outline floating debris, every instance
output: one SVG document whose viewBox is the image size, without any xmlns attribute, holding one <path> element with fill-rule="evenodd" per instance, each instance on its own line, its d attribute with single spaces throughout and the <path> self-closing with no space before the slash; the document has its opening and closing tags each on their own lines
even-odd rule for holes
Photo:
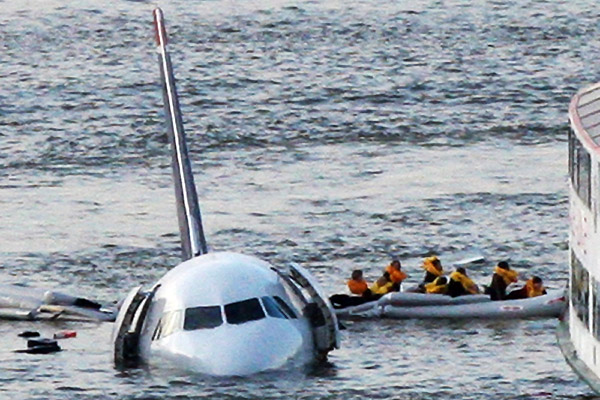
<svg viewBox="0 0 600 400">
<path fill-rule="evenodd" d="M 36 331 L 24 331 L 20 333 L 17 335 L 24 338 L 39 337 L 40 335 L 40 333 Z"/>
<path fill-rule="evenodd" d="M 56 340 L 47 338 L 40 338 L 38 339 L 31 339 L 27 341 L 27 349 L 15 350 L 16 353 L 41 354 L 48 354 L 61 351 L 62 349 L 58 344 Z"/>
<path fill-rule="evenodd" d="M 77 336 L 77 332 L 72 330 L 64 330 L 66 331 L 61 331 L 54 333 L 53 338 L 56 339 L 61 339 L 74 338 Z"/>
</svg>

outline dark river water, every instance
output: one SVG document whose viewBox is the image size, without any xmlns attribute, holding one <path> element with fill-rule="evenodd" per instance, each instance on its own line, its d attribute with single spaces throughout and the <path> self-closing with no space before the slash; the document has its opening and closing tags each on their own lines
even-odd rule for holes
<svg viewBox="0 0 600 400">
<path fill-rule="evenodd" d="M 566 137 L 568 101 L 576 90 L 600 78 L 600 9 L 595 1 L 460 0 L 388 1 L 360 0 L 174 1 L 163 4 L 209 244 L 213 249 L 244 252 L 278 263 L 294 260 L 309 268 L 329 293 L 345 291 L 344 280 L 352 269 L 361 267 L 369 278 L 377 276 L 393 255 L 401 258 L 413 282 L 420 278 L 419 260 L 433 252 L 448 262 L 473 253 L 485 255 L 487 262 L 471 269 L 472 276 L 485 283 L 495 262 L 506 258 L 525 275 L 541 274 L 551 287 L 564 287 L 567 276 L 567 222 Z M 154 1 L 0 1 L 0 274 L 2 282 L 45 288 L 53 287 L 116 302 L 133 286 L 153 283 L 179 260 L 178 238 L 151 16 Z M 379 321 L 347 323 L 341 349 L 331 354 L 330 365 L 311 370 L 233 379 L 216 379 L 157 370 L 115 371 L 110 361 L 110 324 L 0 322 L 0 397 L 18 399 L 182 399 L 186 398 L 263 399 L 579 399 L 594 396 L 567 367 L 554 340 L 555 320 L 529 321 Z M 16 334 L 28 328 L 50 334 L 62 328 L 77 329 L 79 337 L 61 343 L 65 351 L 45 357 L 12 353 L 25 344 Z"/>
</svg>

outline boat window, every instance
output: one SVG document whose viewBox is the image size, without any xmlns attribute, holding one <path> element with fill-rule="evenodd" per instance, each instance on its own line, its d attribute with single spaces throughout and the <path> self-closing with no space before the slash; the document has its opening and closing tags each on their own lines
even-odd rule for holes
<svg viewBox="0 0 600 400">
<path fill-rule="evenodd" d="M 228 324 L 242 324 L 251 321 L 265 318 L 265 314 L 257 298 L 255 298 L 246 300 L 225 305 L 225 313 Z"/>
<path fill-rule="evenodd" d="M 600 341 L 600 300 L 599 296 L 600 292 L 600 282 L 599 282 L 592 278 L 593 288 L 593 333 L 596 339 Z"/>
<path fill-rule="evenodd" d="M 575 155 L 575 144 L 577 140 L 575 133 L 569 128 L 568 147 L 568 152 L 569 174 L 570 178 L 574 188 L 576 184 L 575 178 L 575 174 L 576 168 L 575 164 L 576 160 Z"/>
<path fill-rule="evenodd" d="M 181 329 L 182 312 L 180 310 L 174 311 L 165 312 L 160 319 L 158 324 L 155 330 L 153 335 L 152 340 L 157 340 L 165 337 Z"/>
<path fill-rule="evenodd" d="M 590 329 L 589 322 L 589 274 L 575 254 L 574 252 L 571 252 L 571 279 L 570 283 L 571 285 L 570 289 L 571 299 L 575 313 L 588 329 Z"/>
<path fill-rule="evenodd" d="M 185 317 L 183 329 L 187 331 L 202 329 L 211 329 L 222 325 L 223 321 L 220 306 L 202 306 L 200 307 L 187 308 L 185 311 Z"/>
<path fill-rule="evenodd" d="M 274 296 L 274 300 L 275 300 L 282 310 L 289 318 L 293 319 L 297 319 L 298 315 L 291 306 L 290 306 L 282 299 L 278 296 Z"/>
<path fill-rule="evenodd" d="M 578 174 L 578 184 L 577 191 L 581 199 L 586 205 L 586 206 L 590 207 L 591 181 L 591 159 L 590 155 L 580 142 L 578 142 L 577 156 Z"/>
</svg>

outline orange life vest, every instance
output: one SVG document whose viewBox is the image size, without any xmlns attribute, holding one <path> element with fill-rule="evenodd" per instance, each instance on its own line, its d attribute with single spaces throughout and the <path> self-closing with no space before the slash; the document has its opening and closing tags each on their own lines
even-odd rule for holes
<svg viewBox="0 0 600 400">
<path fill-rule="evenodd" d="M 352 294 L 361 295 L 368 289 L 368 285 L 366 281 L 364 279 L 358 280 L 357 280 L 352 279 L 348 280 L 347 285 L 349 289 Z"/>
<path fill-rule="evenodd" d="M 527 295 L 529 298 L 541 296 L 544 294 L 544 290 L 545 290 L 543 286 L 539 289 L 541 290 L 536 290 L 534 286 L 533 279 L 529 279 L 526 283 L 525 287 L 526 289 Z"/>
<path fill-rule="evenodd" d="M 443 275 L 443 268 L 441 269 L 436 268 L 434 264 L 435 261 L 439 261 L 439 259 L 435 256 L 431 256 L 433 257 L 426 257 L 424 261 L 422 267 L 424 270 L 434 275 L 434 276 L 439 277 Z"/>
<path fill-rule="evenodd" d="M 384 270 L 390 275 L 390 280 L 394 283 L 400 283 L 406 279 L 407 278 L 407 274 L 402 271 L 395 268 L 390 265 Z"/>
<path fill-rule="evenodd" d="M 455 271 L 450 275 L 450 279 L 460 283 L 466 291 L 470 294 L 478 294 L 479 290 L 476 284 L 467 276 L 457 271 Z"/>
<path fill-rule="evenodd" d="M 506 270 L 496 266 L 494 269 L 494 273 L 500 276 L 504 281 L 506 285 L 509 285 L 518 281 L 518 272 L 513 270 Z"/>
</svg>

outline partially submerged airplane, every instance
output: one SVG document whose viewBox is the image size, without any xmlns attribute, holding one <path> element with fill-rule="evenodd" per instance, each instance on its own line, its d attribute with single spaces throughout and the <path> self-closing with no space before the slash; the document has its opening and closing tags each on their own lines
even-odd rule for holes
<svg viewBox="0 0 600 400">
<path fill-rule="evenodd" d="M 153 13 L 168 135 L 170 143 L 183 262 L 171 270 L 147 291 L 138 286 L 130 292 L 120 308 L 113 335 L 115 365 L 119 367 L 137 366 L 141 363 L 161 366 L 168 365 L 217 376 L 240 376 L 305 364 L 313 360 L 323 360 L 330 351 L 339 346 L 338 323 L 332 306 L 308 271 L 294 263 L 283 271 L 255 257 L 228 252 L 208 252 L 186 142 L 170 57 L 167 51 L 167 37 L 162 11 L 156 8 Z"/>
</svg>

